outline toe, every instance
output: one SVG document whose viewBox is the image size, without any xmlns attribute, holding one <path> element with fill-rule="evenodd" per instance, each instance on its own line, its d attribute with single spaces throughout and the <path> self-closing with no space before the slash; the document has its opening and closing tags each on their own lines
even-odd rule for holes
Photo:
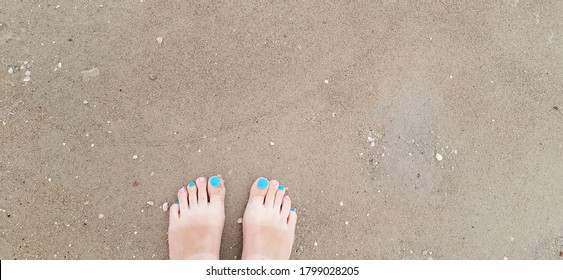
<svg viewBox="0 0 563 280">
<path fill-rule="evenodd" d="M 207 181 L 205 177 L 198 177 L 196 181 L 197 191 L 198 203 L 203 204 L 208 202 L 207 189 Z"/>
<path fill-rule="evenodd" d="M 267 190 L 267 192 L 265 200 L 265 205 L 271 207 L 275 206 L 274 205 L 274 201 L 276 193 L 277 190 L 279 186 L 279 182 L 276 180 L 270 180 Z"/>
<path fill-rule="evenodd" d="M 188 203 L 187 199 L 188 195 L 185 187 L 181 187 L 183 188 L 180 188 L 177 195 L 178 197 L 179 206 L 180 210 L 180 213 L 184 212 L 188 210 Z"/>
<path fill-rule="evenodd" d="M 269 183 L 269 182 L 266 178 L 262 177 L 259 177 L 253 184 L 250 191 L 250 198 L 256 197 L 260 197 L 263 199 L 266 195 Z"/>
<path fill-rule="evenodd" d="M 192 182 L 189 182 L 186 188 L 188 192 L 188 200 L 189 206 L 193 206 L 197 205 L 197 190 L 195 182 L 191 181 Z"/>
<path fill-rule="evenodd" d="M 291 208 L 290 211 L 288 219 L 288 225 L 292 227 L 294 230 L 297 220 L 297 216 L 295 208 Z"/>
<path fill-rule="evenodd" d="M 217 175 L 218 176 L 212 176 L 209 178 L 208 187 L 207 192 L 208 190 L 209 199 L 210 203 L 219 203 L 224 201 L 225 194 L 225 190 L 224 183 L 221 176 Z"/>
<path fill-rule="evenodd" d="M 170 205 L 169 211 L 170 219 L 171 221 L 175 220 L 179 218 L 179 213 L 180 209 L 179 208 L 179 204 L 174 203 L 171 207 Z"/>
<path fill-rule="evenodd" d="M 287 219 L 291 210 L 291 200 L 289 196 L 290 195 L 284 195 L 283 198 L 282 202 L 281 211 L 280 213 L 283 218 Z"/>
<path fill-rule="evenodd" d="M 285 193 L 285 188 L 283 185 L 279 185 L 279 186 L 276 192 L 274 200 L 274 208 L 276 209 L 280 209 Z"/>
</svg>

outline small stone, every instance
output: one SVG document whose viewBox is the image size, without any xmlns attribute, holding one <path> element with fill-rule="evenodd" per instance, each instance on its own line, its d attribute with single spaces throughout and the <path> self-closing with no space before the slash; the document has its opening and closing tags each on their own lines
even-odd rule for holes
<svg viewBox="0 0 563 280">
<path fill-rule="evenodd" d="M 316 242 L 314 242 L 314 246 L 318 246 L 318 243 Z"/>
<path fill-rule="evenodd" d="M 329 83 L 329 80 L 324 80 L 324 83 L 327 84 Z"/>
<path fill-rule="evenodd" d="M 344 204 L 341 200 L 340 205 L 341 206 L 345 205 Z"/>
<path fill-rule="evenodd" d="M 275 143 L 270 141 L 270 145 L 272 146 L 276 144 Z"/>
<path fill-rule="evenodd" d="M 27 82 L 31 80 L 30 76 L 25 76 L 23 80 L 25 82 Z"/>
<path fill-rule="evenodd" d="M 104 215 L 103 214 L 99 214 L 98 217 L 99 219 L 103 219 L 104 217 Z"/>
<path fill-rule="evenodd" d="M 154 170 L 153 172 L 152 170 L 149 175 L 152 176 L 156 175 L 155 174 Z"/>
<path fill-rule="evenodd" d="M 138 155 L 134 154 L 136 155 L 132 155 L 134 156 L 131 158 L 136 159 L 138 158 Z"/>
<path fill-rule="evenodd" d="M 32 73 L 28 70 L 29 71 L 25 71 L 24 75 L 26 76 L 30 76 L 31 74 Z"/>
<path fill-rule="evenodd" d="M 163 38 L 161 37 L 157 37 L 156 39 L 159 44 L 162 44 Z"/>
<path fill-rule="evenodd" d="M 86 99 L 85 101 L 84 99 L 83 104 L 85 104 L 85 105 L 89 103 Z"/>
<path fill-rule="evenodd" d="M 443 160 L 443 156 L 441 154 L 437 153 L 436 154 L 435 156 L 438 161 L 442 161 Z"/>
<path fill-rule="evenodd" d="M 345 225 L 349 225 L 349 222 L 347 221 L 345 221 Z"/>
<path fill-rule="evenodd" d="M 95 145 L 96 144 L 91 144 L 91 147 L 94 147 Z"/>
<path fill-rule="evenodd" d="M 156 204 L 152 201 L 147 201 L 147 204 L 151 206 L 154 206 Z"/>
<path fill-rule="evenodd" d="M 237 223 L 240 224 L 243 222 L 242 216 L 241 218 L 238 218 Z"/>
<path fill-rule="evenodd" d="M 92 69 L 84 71 L 81 71 L 82 76 L 82 80 L 85 81 L 90 81 L 92 80 L 98 76 L 100 72 L 98 68 L 92 68 Z"/>
<path fill-rule="evenodd" d="M 149 77 L 151 80 L 155 80 L 157 77 L 157 75 L 155 74 L 150 74 Z"/>
<path fill-rule="evenodd" d="M 368 141 L 373 142 L 374 140 L 374 138 L 370 136 L 368 136 Z"/>
<path fill-rule="evenodd" d="M 166 212 L 168 209 L 169 205 L 166 201 L 162 206 L 163 211 Z"/>
<path fill-rule="evenodd" d="M 14 73 L 14 69 L 11 67 L 8 68 L 8 73 L 13 74 Z"/>
</svg>

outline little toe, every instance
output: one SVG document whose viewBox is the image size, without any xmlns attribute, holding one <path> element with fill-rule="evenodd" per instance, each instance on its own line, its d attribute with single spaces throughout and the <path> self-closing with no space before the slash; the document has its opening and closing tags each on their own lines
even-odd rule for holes
<svg viewBox="0 0 563 280">
<path fill-rule="evenodd" d="M 265 200 L 265 205 L 271 207 L 275 206 L 274 205 L 274 201 L 276 193 L 277 190 L 279 186 L 279 182 L 276 180 L 270 180 L 269 185 L 267 189 L 267 192 Z"/>
<path fill-rule="evenodd" d="M 224 183 L 221 177 L 219 176 L 211 176 L 209 179 L 208 185 L 207 189 L 209 197 L 209 202 L 212 203 L 220 203 L 224 201 L 225 194 L 225 190 Z"/>
<path fill-rule="evenodd" d="M 267 179 L 263 177 L 259 177 L 253 184 L 250 191 L 250 196 L 251 198 L 256 197 L 260 197 L 263 199 L 266 195 L 269 183 L 268 179 Z"/>
<path fill-rule="evenodd" d="M 197 191 L 198 203 L 200 204 L 204 204 L 208 202 L 207 189 L 207 181 L 205 177 L 198 177 L 196 181 Z"/>
<path fill-rule="evenodd" d="M 170 206 L 169 210 L 170 220 L 174 221 L 178 219 L 179 217 L 179 210 L 180 212 L 179 204 L 175 203 L 174 204 Z"/>
<path fill-rule="evenodd" d="M 195 182 L 191 181 L 187 184 L 186 190 L 187 188 L 188 194 L 188 198 L 189 206 L 193 206 L 197 205 L 197 190 Z"/>
<path fill-rule="evenodd" d="M 291 208 L 290 211 L 288 219 L 288 226 L 289 224 L 292 228 L 296 228 L 295 227 L 297 220 L 297 216 L 295 208 Z"/>
<path fill-rule="evenodd" d="M 284 196 L 286 191 L 285 190 L 285 186 L 281 185 L 280 184 L 276 192 L 274 200 L 274 208 L 276 209 L 280 209 L 283 199 Z"/>
</svg>

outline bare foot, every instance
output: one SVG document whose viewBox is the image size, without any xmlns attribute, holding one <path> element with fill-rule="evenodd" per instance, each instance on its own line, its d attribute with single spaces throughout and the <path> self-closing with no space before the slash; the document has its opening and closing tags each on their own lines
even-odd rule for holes
<svg viewBox="0 0 563 280">
<path fill-rule="evenodd" d="M 182 187 L 178 192 L 178 201 L 170 207 L 170 219 L 168 233 L 170 259 L 219 259 L 219 254 L 223 227 L 225 218 L 224 207 L 225 188 L 220 177 L 216 176 L 212 176 L 207 183 L 206 177 L 199 177 L 195 182 L 190 182 L 187 187 Z"/>
<path fill-rule="evenodd" d="M 297 216 L 294 208 L 291 208 L 291 200 L 289 196 L 285 194 L 285 188 L 279 185 L 279 181 L 273 180 L 269 181 L 265 178 L 258 178 L 251 187 L 250 196 L 243 218 L 243 246 L 242 259 L 289 259 L 294 239 L 294 235 Z"/>
</svg>

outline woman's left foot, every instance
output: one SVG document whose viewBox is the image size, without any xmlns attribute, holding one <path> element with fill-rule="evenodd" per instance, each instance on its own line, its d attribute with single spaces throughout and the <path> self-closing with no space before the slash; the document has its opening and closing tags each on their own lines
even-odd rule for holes
<svg viewBox="0 0 563 280">
<path fill-rule="evenodd" d="M 208 181 L 205 177 L 200 177 L 194 182 L 190 182 L 187 187 L 182 187 L 178 192 L 178 201 L 170 207 L 170 219 L 169 223 L 168 236 L 170 259 L 219 259 L 220 246 L 225 217 L 224 210 L 224 206 L 225 188 L 220 177 L 216 176 L 212 176 Z"/>
</svg>

